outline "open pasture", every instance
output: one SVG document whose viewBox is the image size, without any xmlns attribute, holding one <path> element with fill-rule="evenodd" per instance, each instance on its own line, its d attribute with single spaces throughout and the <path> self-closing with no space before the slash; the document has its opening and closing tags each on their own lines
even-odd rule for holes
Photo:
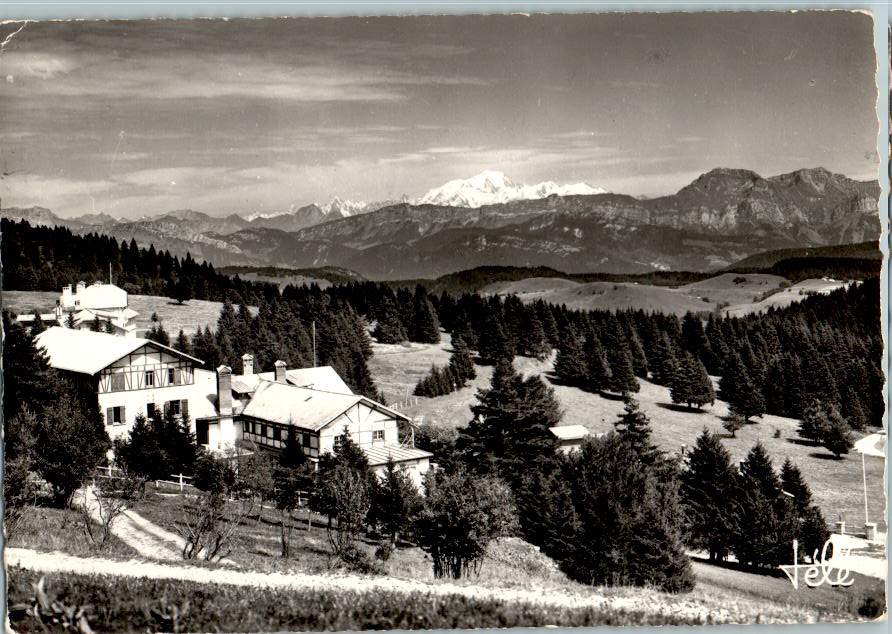
<svg viewBox="0 0 892 634">
<path fill-rule="evenodd" d="M 704 428 L 720 434 L 734 461 L 743 460 L 756 441 L 763 442 L 778 471 L 788 456 L 801 469 L 826 520 L 833 526 L 838 519 L 844 519 L 849 527 L 859 531 L 865 521 L 861 456 L 855 449 L 838 461 L 824 448 L 802 441 L 798 435 L 799 420 L 771 415 L 755 418 L 732 438 L 722 427 L 723 419 L 728 413 L 728 404 L 719 400 L 701 410 L 673 406 L 668 388 L 638 379 L 642 389 L 634 396 L 651 422 L 655 442 L 665 451 L 677 454 L 693 446 Z M 544 362 L 517 356 L 514 366 L 525 375 L 539 374 L 552 385 L 563 412 L 562 425 L 580 424 L 595 434 L 609 432 L 624 408 L 619 396 L 590 393 L 574 387 L 551 383 L 552 359 Z M 431 361 L 446 365 L 450 349 L 448 334 L 439 345 L 413 344 L 402 353 L 394 346 L 388 346 L 388 354 L 380 354 L 378 345 L 369 364 L 373 376 L 388 397 L 396 395 L 392 403 L 399 402 L 429 370 Z M 412 397 L 410 406 L 400 408 L 407 415 L 445 427 L 463 427 L 473 418 L 470 407 L 477 403 L 476 389 L 489 387 L 492 368 L 477 365 L 477 378 L 464 388 L 446 396 L 434 398 Z M 884 462 L 880 457 L 865 456 L 865 465 L 868 493 L 868 513 L 870 521 L 877 522 L 879 531 L 885 531 Z M 856 440 L 866 434 L 856 433 Z"/>
</svg>

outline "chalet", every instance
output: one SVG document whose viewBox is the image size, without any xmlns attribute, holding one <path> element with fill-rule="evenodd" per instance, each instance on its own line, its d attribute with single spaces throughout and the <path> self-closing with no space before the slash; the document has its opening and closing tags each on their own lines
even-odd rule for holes
<svg viewBox="0 0 892 634">
<path fill-rule="evenodd" d="M 567 453 L 580 449 L 585 440 L 590 434 L 586 428 L 580 425 L 565 425 L 550 427 L 550 432 L 556 437 L 560 450 Z"/>
<path fill-rule="evenodd" d="M 203 361 L 156 342 L 136 337 L 123 337 L 86 330 L 71 329 L 55 326 L 39 334 L 35 340 L 37 346 L 45 351 L 51 366 L 63 372 L 69 373 L 95 390 L 109 435 L 112 439 L 128 434 L 139 412 L 149 417 L 156 413 L 171 411 L 175 414 L 189 414 L 191 405 L 197 397 L 196 378 L 202 372 L 213 377 L 213 373 L 200 370 Z"/>
<path fill-rule="evenodd" d="M 223 452 L 240 438 L 272 451 L 280 450 L 291 435 L 299 439 L 309 459 L 315 463 L 323 452 L 334 452 L 347 434 L 367 454 L 372 470 L 382 475 L 390 459 L 419 485 L 430 466 L 431 453 L 399 443 L 399 424 L 409 424 L 409 418 L 367 397 L 354 394 L 332 367 L 286 369 L 285 363 L 277 360 L 274 372 L 253 373 L 253 357 L 243 356 L 243 374 L 234 376 L 227 365 L 212 371 L 202 369 L 200 360 L 150 340 L 54 326 L 37 336 L 35 343 L 47 353 L 51 367 L 76 376 L 95 390 L 110 438 L 126 436 L 140 412 L 147 417 L 168 412 L 189 417 L 197 443 L 214 452 Z"/>
<path fill-rule="evenodd" d="M 214 407 L 195 414 L 197 442 L 213 448 L 216 442 L 225 442 L 226 437 L 241 438 L 273 451 L 281 450 L 291 435 L 299 439 L 306 455 L 315 463 L 321 454 L 335 451 L 346 434 L 366 453 L 372 470 L 382 476 L 390 459 L 420 487 L 424 475 L 430 468 L 431 453 L 399 443 L 399 423 L 409 424 L 407 417 L 369 398 L 354 394 L 332 367 L 324 367 L 287 370 L 284 362 L 277 361 L 273 372 L 253 374 L 253 358 L 247 354 L 243 358 L 243 375 L 232 375 L 228 366 L 217 368 L 216 393 L 208 393 L 199 403 L 209 403 Z"/>
<path fill-rule="evenodd" d="M 136 337 L 136 317 L 140 314 L 129 308 L 127 292 L 111 283 L 96 282 L 89 286 L 84 282 L 79 282 L 73 293 L 71 284 L 64 287 L 52 313 L 41 314 L 41 319 L 46 322 L 66 326 L 69 314 L 72 315 L 75 329 L 90 330 L 95 322 L 111 327 L 113 334 L 128 337 Z M 25 324 L 33 321 L 34 315 L 22 315 L 17 319 Z"/>
</svg>

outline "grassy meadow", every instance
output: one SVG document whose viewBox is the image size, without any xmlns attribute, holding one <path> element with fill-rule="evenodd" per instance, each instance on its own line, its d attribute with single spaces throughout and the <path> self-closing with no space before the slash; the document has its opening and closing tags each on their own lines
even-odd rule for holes
<svg viewBox="0 0 892 634">
<path fill-rule="evenodd" d="M 214 330 L 223 304 L 219 302 L 192 299 L 181 305 L 167 297 L 135 295 L 128 295 L 128 306 L 140 314 L 136 319 L 138 336 L 143 336 L 151 326 L 151 317 L 153 313 L 157 314 L 164 328 L 173 340 L 181 328 L 191 337 L 198 327 L 210 326 Z M 37 291 L 2 291 L 2 307 L 18 314 L 32 313 L 39 310 L 45 313 L 51 313 L 60 293 Z M 256 315 L 257 307 L 250 307 L 251 315 Z"/>
<path fill-rule="evenodd" d="M 800 467 L 830 527 L 841 517 L 850 529 L 860 529 L 864 522 L 864 501 L 861 454 L 854 451 L 837 461 L 827 450 L 801 440 L 798 435 L 799 420 L 770 415 L 755 418 L 732 438 L 722 428 L 722 418 L 728 414 L 728 406 L 723 400 L 699 410 L 673 405 L 667 388 L 639 380 L 642 389 L 635 396 L 642 410 L 651 420 L 655 442 L 666 452 L 680 453 L 683 445 L 691 448 L 704 428 L 724 436 L 723 442 L 735 461 L 743 460 L 756 441 L 762 442 L 778 470 L 787 456 Z M 373 344 L 374 354 L 369 363 L 372 374 L 390 404 L 399 404 L 402 412 L 417 419 L 448 427 L 462 427 L 472 418 L 470 406 L 476 404 L 476 389 L 489 387 L 492 368 L 477 365 L 477 379 L 459 391 L 438 398 L 410 397 L 410 406 L 401 405 L 419 380 L 429 371 L 431 364 L 446 365 L 451 351 L 449 335 L 444 333 L 439 345 L 412 344 L 408 346 Z M 612 430 L 614 422 L 623 411 L 623 402 L 616 396 L 595 394 L 564 385 L 552 385 L 564 413 L 562 424 L 580 424 L 595 434 Z M 866 456 L 865 465 L 868 493 L 869 520 L 877 523 L 879 531 L 885 531 L 884 459 Z M 538 374 L 550 383 L 552 360 L 542 361 L 517 356 L 514 366 L 525 375 Z M 865 434 L 856 432 L 856 440 Z"/>
</svg>

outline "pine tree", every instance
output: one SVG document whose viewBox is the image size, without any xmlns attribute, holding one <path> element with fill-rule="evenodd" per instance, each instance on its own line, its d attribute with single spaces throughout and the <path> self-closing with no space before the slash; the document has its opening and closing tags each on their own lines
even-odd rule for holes
<svg viewBox="0 0 892 634">
<path fill-rule="evenodd" d="M 419 285 L 416 288 L 413 300 L 413 315 L 409 332 L 409 340 L 422 343 L 439 343 L 440 339 L 439 323 L 436 314 L 424 288 Z"/>
<path fill-rule="evenodd" d="M 587 369 L 580 342 L 574 330 L 561 340 L 554 366 L 555 374 L 568 385 L 579 386 L 583 385 L 587 374 Z"/>
<path fill-rule="evenodd" d="M 607 362 L 607 357 L 596 334 L 593 329 L 589 329 L 586 335 L 582 353 L 585 366 L 585 375 L 581 386 L 591 391 L 596 392 L 606 389 L 611 385 L 612 375 Z"/>
<path fill-rule="evenodd" d="M 829 415 L 829 425 L 826 429 L 821 440 L 822 445 L 832 453 L 838 460 L 842 455 L 847 454 L 854 445 L 853 439 L 847 424 L 839 414 L 834 406 Z"/>
<path fill-rule="evenodd" d="M 746 421 L 755 416 L 760 416 L 765 413 L 765 402 L 760 392 L 751 379 L 739 356 L 734 353 L 725 366 L 725 370 L 720 382 L 721 396 L 729 403 L 731 411 L 742 415 Z"/>
<path fill-rule="evenodd" d="M 629 444 L 636 456 L 645 464 L 652 465 L 657 461 L 661 453 L 651 441 L 651 428 L 649 419 L 639 408 L 639 404 L 635 399 L 627 398 L 624 403 L 624 412 L 614 423 L 615 430 L 623 441 Z"/>
<path fill-rule="evenodd" d="M 35 337 L 46 330 L 46 326 L 41 317 L 39 311 L 35 311 L 34 315 L 34 319 L 31 326 L 30 331 L 30 336 Z"/>
<path fill-rule="evenodd" d="M 471 407 L 474 418 L 466 428 L 460 430 L 457 448 L 471 468 L 479 473 L 494 473 L 514 485 L 520 482 L 527 465 L 534 463 L 539 459 L 552 456 L 557 446 L 549 428 L 560 423 L 561 413 L 552 388 L 546 386 L 539 376 L 532 376 L 525 379 L 516 373 L 510 361 L 503 359 L 494 368 L 490 388 L 478 390 L 478 404 Z"/>
<path fill-rule="evenodd" d="M 734 554 L 740 562 L 761 567 L 778 565 L 783 559 L 789 556 L 789 549 L 797 530 L 797 521 L 793 506 L 781 492 L 781 483 L 763 446 L 757 442 L 740 466 L 741 495 L 740 500 L 741 518 L 748 518 L 741 523 L 741 529 L 735 536 Z"/>
<path fill-rule="evenodd" d="M 685 353 L 680 364 L 672 383 L 671 396 L 673 403 L 686 403 L 689 409 L 694 405 L 700 408 L 707 403 L 714 403 L 715 394 L 712 382 L 706 372 L 705 368 L 701 362 L 688 353 Z"/>
<path fill-rule="evenodd" d="M 556 557 L 569 577 L 586 584 L 627 585 L 652 584 L 668 592 L 689 591 L 695 583 L 681 539 L 681 515 L 679 511 L 677 475 L 669 462 L 643 463 L 631 444 L 614 432 L 604 437 L 586 441 L 581 451 L 569 455 L 568 477 L 574 483 L 571 492 L 575 516 L 571 525 L 577 531 L 558 544 Z"/>
<path fill-rule="evenodd" d="M 390 298 L 386 297 L 379 308 L 378 315 L 377 324 L 373 334 L 379 343 L 393 344 L 400 343 L 407 340 L 408 336 L 402 323 L 395 305 Z"/>
<path fill-rule="evenodd" d="M 502 324 L 499 321 L 493 320 L 486 323 L 484 332 L 480 338 L 477 349 L 481 359 L 484 363 L 496 365 L 503 360 L 512 361 L 514 356 L 514 349 L 513 344 L 508 337 Z"/>
<path fill-rule="evenodd" d="M 610 391 L 622 394 L 639 391 L 640 386 L 634 375 L 629 348 L 618 321 L 611 313 L 607 318 L 605 330 L 606 336 L 605 344 L 607 361 L 609 365 L 610 375 L 607 386 Z"/>
<path fill-rule="evenodd" d="M 453 351 L 451 355 L 449 364 L 459 388 L 464 387 L 467 382 L 476 378 L 476 370 L 469 349 L 461 337 L 455 337 L 452 343 Z"/>
<path fill-rule="evenodd" d="M 736 469 L 732 466 L 730 455 L 717 436 L 704 429 L 689 454 L 687 469 L 682 475 L 681 495 L 686 521 L 687 544 L 692 548 L 708 550 L 710 560 L 725 560 L 732 547 L 734 534 L 739 530 L 740 519 L 737 499 L 739 495 Z"/>
<path fill-rule="evenodd" d="M 185 354 L 192 355 L 192 348 L 188 338 L 185 334 L 183 329 L 181 328 L 173 345 L 174 349 L 184 353 Z"/>
<path fill-rule="evenodd" d="M 669 340 L 665 332 L 661 332 L 657 338 L 654 346 L 650 351 L 648 356 L 650 369 L 652 374 L 652 381 L 659 385 L 666 386 L 670 386 L 676 374 L 678 365 Z"/>
<path fill-rule="evenodd" d="M 395 546 L 399 535 L 408 533 L 422 510 L 423 506 L 423 501 L 415 485 L 406 473 L 397 468 L 392 458 L 388 458 L 383 479 L 378 482 L 373 493 L 369 517 L 371 523 L 381 526 L 390 539 L 391 545 Z"/>
</svg>

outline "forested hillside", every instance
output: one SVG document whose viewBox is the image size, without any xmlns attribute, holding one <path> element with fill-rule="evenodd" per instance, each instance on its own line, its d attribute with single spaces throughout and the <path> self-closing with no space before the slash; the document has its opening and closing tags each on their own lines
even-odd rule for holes
<svg viewBox="0 0 892 634">
<path fill-rule="evenodd" d="M 131 294 L 157 295 L 219 301 L 242 298 L 255 305 L 262 296 L 271 297 L 278 294 L 275 284 L 245 281 L 219 273 L 207 262 L 198 263 L 187 254 L 182 260 L 166 251 L 157 252 L 153 245 L 149 249 L 139 248 L 134 240 L 119 243 L 113 238 L 95 234 L 76 236 L 68 228 L 32 227 L 26 222 L 18 222 L 2 219 L 3 290 L 29 290 L 60 291 L 62 286 L 80 281 L 107 280 L 110 270 L 115 283 Z"/>
<path fill-rule="evenodd" d="M 542 356 L 558 348 L 555 371 L 560 380 L 594 391 L 636 392 L 638 376 L 670 387 L 683 376 L 697 377 L 701 365 L 708 374 L 721 377 L 719 394 L 747 419 L 765 412 L 800 419 L 814 401 L 839 412 L 852 428 L 881 424 L 884 410 L 879 291 L 879 278 L 872 278 L 824 296 L 813 296 L 791 306 L 741 318 L 709 316 L 705 321 L 691 314 L 682 317 L 639 311 L 576 311 L 538 301 L 525 305 L 513 295 L 504 298 L 467 293 L 457 296 L 445 292 L 425 297 L 424 290 L 394 289 L 372 282 L 327 288 L 325 294 L 349 303 L 357 312 L 388 326 L 378 333 L 378 340 L 392 343 L 402 339 L 429 341 L 417 322 L 427 320 L 428 303 L 442 326 L 477 352 L 483 362 L 494 363 L 504 356 Z M 682 385 L 678 394 L 688 393 Z"/>
</svg>

